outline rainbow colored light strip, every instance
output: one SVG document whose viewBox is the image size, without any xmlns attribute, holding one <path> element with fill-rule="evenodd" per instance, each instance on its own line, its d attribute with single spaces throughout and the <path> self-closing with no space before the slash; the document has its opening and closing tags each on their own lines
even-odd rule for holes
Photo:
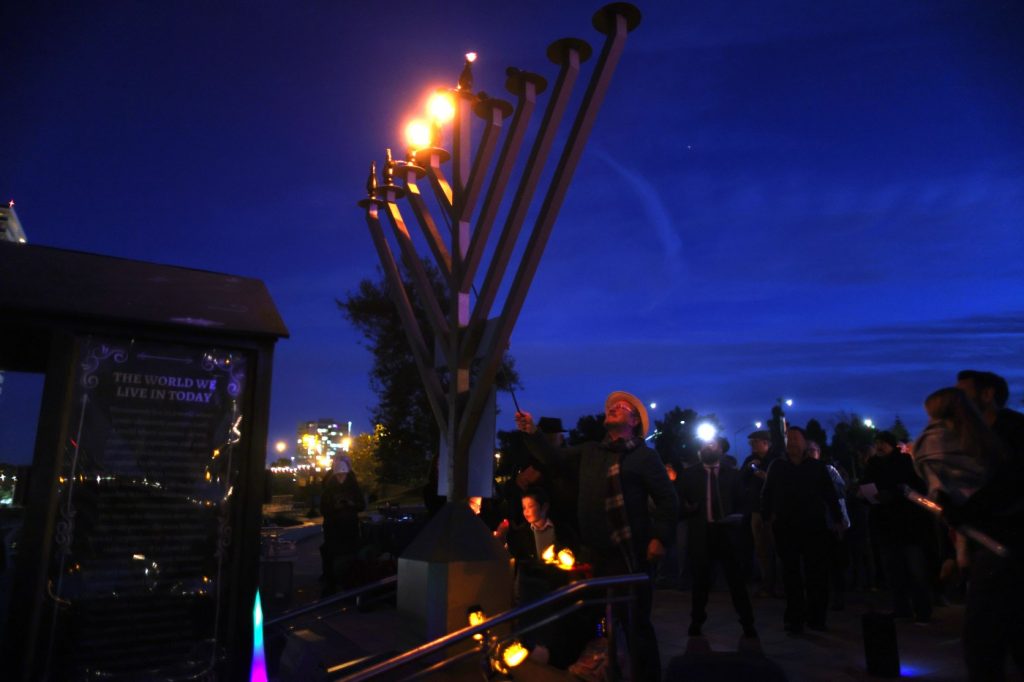
<svg viewBox="0 0 1024 682">
<path fill-rule="evenodd" d="M 263 615 L 259 590 L 257 588 L 253 610 L 253 650 L 250 671 L 250 682 L 268 682 L 264 648 Z"/>
</svg>

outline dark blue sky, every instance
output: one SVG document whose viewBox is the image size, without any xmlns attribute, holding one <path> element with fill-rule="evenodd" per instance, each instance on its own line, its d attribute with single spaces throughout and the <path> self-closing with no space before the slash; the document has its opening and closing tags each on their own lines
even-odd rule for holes
<svg viewBox="0 0 1024 682">
<path fill-rule="evenodd" d="M 721 415 L 732 433 L 746 429 L 781 395 L 797 400 L 789 415 L 799 424 L 814 416 L 828 424 L 843 409 L 889 424 L 897 414 L 915 429 L 923 425 L 922 398 L 967 366 L 997 370 L 1009 378 L 1015 405 L 1024 392 L 1024 7 L 1021 2 L 746 1 L 641 3 L 644 21 L 631 36 L 511 342 L 525 388 L 518 396 L 523 408 L 569 421 L 600 410 L 605 393 L 621 387 L 667 408 L 675 404 Z M 291 439 L 298 421 L 327 415 L 369 428 L 368 354 L 333 302 L 375 272 L 376 258 L 359 209 L 368 163 L 401 144 L 398 130 L 432 86 L 455 84 L 464 51 L 477 50 L 476 88 L 503 97 L 503 70 L 510 64 L 556 77 L 544 54 L 548 42 L 570 35 L 601 43 L 589 23 L 597 2 L 344 2 L 156 3 L 25 3 L 0 10 L 5 37 L 0 46 L 0 195 L 14 198 L 30 242 L 256 277 L 266 282 L 293 337 L 277 345 L 270 437 Z M 511 428 L 511 401 L 502 396 L 500 427 Z M 10 381 L 0 401 L 19 400 Z"/>
</svg>

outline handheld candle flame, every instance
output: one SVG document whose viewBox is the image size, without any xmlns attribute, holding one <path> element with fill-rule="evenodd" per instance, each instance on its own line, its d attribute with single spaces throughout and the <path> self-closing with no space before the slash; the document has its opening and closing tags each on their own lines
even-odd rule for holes
<svg viewBox="0 0 1024 682">
<path fill-rule="evenodd" d="M 525 660 L 529 652 L 519 641 L 513 641 L 502 651 L 502 658 L 505 664 L 510 667 L 515 667 L 519 665 Z"/>
</svg>

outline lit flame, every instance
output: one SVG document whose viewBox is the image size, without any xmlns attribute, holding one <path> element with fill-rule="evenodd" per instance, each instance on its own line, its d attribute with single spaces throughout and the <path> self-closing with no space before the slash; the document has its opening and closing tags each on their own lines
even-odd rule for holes
<svg viewBox="0 0 1024 682">
<path fill-rule="evenodd" d="M 575 557 L 571 550 L 567 549 L 562 550 L 557 553 L 558 567 L 564 570 L 569 570 L 573 568 L 575 561 Z"/>
<path fill-rule="evenodd" d="M 514 667 L 520 665 L 527 657 L 530 652 L 517 641 L 512 641 L 502 652 L 502 659 L 507 666 Z"/>
<path fill-rule="evenodd" d="M 430 125 L 425 121 L 421 119 L 416 119 L 407 124 L 405 131 L 406 142 L 410 149 L 416 150 L 430 147 L 432 143 L 432 133 Z"/>
<path fill-rule="evenodd" d="M 484 621 L 486 617 L 482 610 L 478 609 L 472 610 L 468 613 L 468 621 L 471 626 L 475 626 L 480 624 Z M 473 635 L 473 639 L 477 641 L 483 641 L 483 633 L 478 633 Z"/>
<path fill-rule="evenodd" d="M 546 562 L 553 563 L 555 559 L 555 554 L 554 545 L 550 545 L 542 554 L 542 559 Z"/>
<path fill-rule="evenodd" d="M 465 58 L 467 62 L 472 63 L 476 60 L 478 56 L 476 52 L 469 52 L 465 54 Z"/>
<path fill-rule="evenodd" d="M 443 124 L 453 120 L 455 113 L 455 106 L 450 94 L 444 91 L 435 91 L 428 99 L 426 110 L 428 115 L 431 120 L 438 124 Z"/>
</svg>

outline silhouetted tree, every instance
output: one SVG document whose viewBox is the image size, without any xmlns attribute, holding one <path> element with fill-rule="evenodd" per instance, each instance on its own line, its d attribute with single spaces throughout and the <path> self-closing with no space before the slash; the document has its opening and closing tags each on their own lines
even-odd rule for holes
<svg viewBox="0 0 1024 682">
<path fill-rule="evenodd" d="M 827 433 L 818 420 L 814 419 L 810 419 L 807 423 L 805 429 L 807 439 L 816 443 L 825 451 L 828 445 Z"/>
<path fill-rule="evenodd" d="M 501 458 L 495 472 L 496 476 L 506 476 L 513 475 L 526 466 L 530 459 L 530 453 L 523 439 L 523 433 L 517 430 L 504 431 L 500 430 L 496 433 L 497 441 L 497 449 L 501 454 Z"/>
<path fill-rule="evenodd" d="M 894 422 L 887 430 L 891 433 L 901 442 L 907 442 L 912 440 L 911 435 L 899 416 L 896 416 Z"/>
<path fill-rule="evenodd" d="M 717 429 L 724 453 L 729 451 L 730 444 L 724 433 L 721 423 L 715 414 L 700 415 L 697 411 L 691 408 L 684 409 L 677 406 L 663 414 L 663 418 L 655 421 L 655 431 L 657 435 L 653 438 L 655 450 L 660 454 L 663 461 L 677 468 L 694 464 L 697 460 L 698 453 L 702 443 L 697 435 L 697 428 L 704 423 L 710 423 Z"/>
<path fill-rule="evenodd" d="M 865 425 L 860 417 L 854 414 L 839 413 L 834 428 L 832 442 L 832 453 L 834 458 L 849 472 L 857 479 L 863 471 L 863 463 L 864 455 L 873 447 L 876 430 Z"/>
<path fill-rule="evenodd" d="M 568 435 L 568 444 L 575 445 L 590 441 L 599 441 L 603 439 L 606 432 L 604 426 L 604 413 L 590 415 L 586 415 L 579 418 L 575 428 L 571 429 Z"/>
<path fill-rule="evenodd" d="M 369 495 L 377 493 L 380 463 L 378 455 L 380 436 L 383 427 L 377 426 L 373 434 L 360 434 L 353 437 L 351 446 L 348 454 L 352 462 L 352 467 L 364 493 Z"/>
<path fill-rule="evenodd" d="M 375 432 L 376 440 L 377 476 L 382 483 L 414 484 L 427 480 L 432 459 L 436 455 L 440 441 L 440 434 L 434 419 L 399 317 L 392 300 L 386 278 L 380 277 L 378 281 L 363 279 L 356 290 L 337 302 L 345 317 L 363 334 L 365 345 L 373 354 L 373 365 L 370 372 L 370 384 L 378 398 L 378 404 L 371 409 L 373 424 L 383 427 Z M 521 386 L 512 359 L 507 354 L 496 381 L 499 391 Z M 423 309 L 410 282 L 404 284 L 425 340 L 433 337 Z M 439 272 L 429 263 L 424 261 L 430 280 L 443 310 L 447 305 L 445 287 Z"/>
<path fill-rule="evenodd" d="M 653 438 L 654 449 L 659 453 L 663 462 L 670 463 L 678 469 L 687 459 L 688 451 L 692 445 L 692 428 L 698 417 L 696 411 L 676 406 L 666 412 L 662 418 L 655 420 L 654 428 L 657 435 Z"/>
</svg>

